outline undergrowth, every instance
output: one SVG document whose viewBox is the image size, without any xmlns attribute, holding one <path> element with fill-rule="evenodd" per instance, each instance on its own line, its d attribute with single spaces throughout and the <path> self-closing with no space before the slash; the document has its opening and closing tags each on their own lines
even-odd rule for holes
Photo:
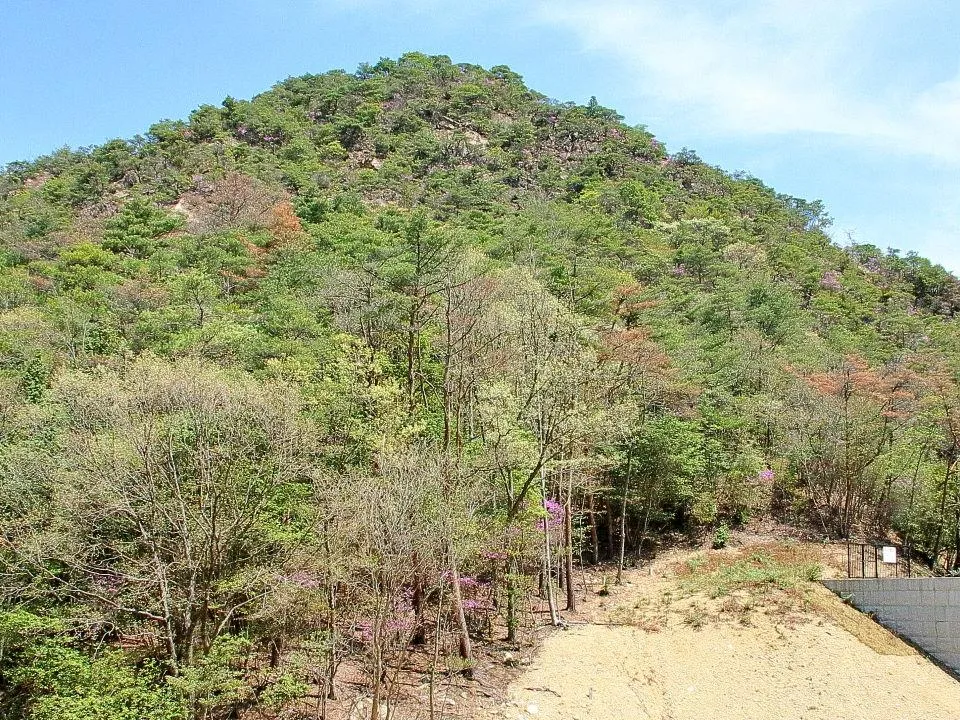
<svg viewBox="0 0 960 720">
<path fill-rule="evenodd" d="M 681 588 L 690 593 L 702 592 L 713 598 L 723 597 L 736 591 L 745 590 L 755 593 L 771 590 L 790 590 L 800 587 L 805 583 L 819 580 L 823 567 L 801 548 L 788 546 L 772 546 L 767 548 L 755 549 L 741 555 L 713 554 L 701 554 L 689 559 L 677 569 Z"/>
</svg>

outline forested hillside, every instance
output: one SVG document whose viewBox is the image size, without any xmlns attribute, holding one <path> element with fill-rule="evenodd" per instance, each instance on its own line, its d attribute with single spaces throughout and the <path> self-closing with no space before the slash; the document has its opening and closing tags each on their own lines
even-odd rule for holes
<svg viewBox="0 0 960 720">
<path fill-rule="evenodd" d="M 472 640 L 503 632 L 514 641 L 537 591 L 559 609 L 580 563 L 629 561 L 653 549 L 663 532 L 707 532 L 722 543 L 728 528 L 761 515 L 814 527 L 831 537 L 897 533 L 945 571 L 960 566 L 960 387 L 960 282 L 924 258 L 865 245 L 840 248 L 824 233 L 830 222 L 821 204 L 778 194 L 755 178 L 723 172 L 686 150 L 670 154 L 644 127 L 629 127 L 611 108 L 555 102 L 530 89 L 507 67 L 482 68 L 415 53 L 358 68 L 288 79 L 255 98 L 199 107 L 187 120 L 158 122 L 143 136 L 9 165 L 0 182 L 0 715 L 34 720 L 224 718 L 253 707 L 265 717 L 327 701 L 346 662 L 365 670 L 376 714 L 396 689 L 396 670 L 410 647 L 429 647 L 435 673 L 472 671 Z"/>
</svg>

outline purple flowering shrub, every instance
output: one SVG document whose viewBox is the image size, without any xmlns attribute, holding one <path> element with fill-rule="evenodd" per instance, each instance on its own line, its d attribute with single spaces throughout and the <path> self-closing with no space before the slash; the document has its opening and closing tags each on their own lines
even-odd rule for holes
<svg viewBox="0 0 960 720">
<path fill-rule="evenodd" d="M 547 516 L 546 519 L 548 529 L 558 528 L 562 528 L 564 524 L 564 508 L 562 504 L 555 500 L 548 498 L 544 501 L 544 507 Z"/>
<path fill-rule="evenodd" d="M 840 273 L 834 270 L 828 270 L 823 275 L 820 281 L 820 285 L 823 289 L 835 292 L 843 290 Z"/>
</svg>

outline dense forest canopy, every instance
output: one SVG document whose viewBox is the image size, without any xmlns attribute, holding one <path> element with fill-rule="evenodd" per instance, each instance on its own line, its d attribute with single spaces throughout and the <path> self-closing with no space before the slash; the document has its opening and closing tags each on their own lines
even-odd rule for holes
<svg viewBox="0 0 960 720">
<path fill-rule="evenodd" d="M 670 154 L 652 134 L 592 100 L 586 105 L 555 102 L 527 88 L 517 73 L 413 53 L 357 69 L 291 78 L 255 98 L 199 107 L 185 121 L 160 121 L 144 135 L 10 165 L 0 176 L 0 712 L 10 718 L 221 718 L 254 706 L 264 715 L 334 696 L 342 662 L 365 668 L 376 714 L 394 691 L 395 668 L 410 645 L 433 643 L 446 671 L 471 673 L 471 640 L 501 630 L 518 643 L 538 581 L 554 613 L 578 563 L 632 561 L 652 551 L 663 532 L 717 532 L 764 515 L 814 527 L 831 537 L 900 535 L 943 573 L 960 566 L 960 324 L 960 281 L 941 267 L 911 253 L 831 242 L 824 206 L 777 193 L 757 179 L 711 167 L 689 149 Z"/>
</svg>

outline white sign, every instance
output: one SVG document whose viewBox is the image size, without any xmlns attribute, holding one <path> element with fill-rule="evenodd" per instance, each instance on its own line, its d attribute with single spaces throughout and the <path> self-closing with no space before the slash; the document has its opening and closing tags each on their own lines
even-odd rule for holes
<svg viewBox="0 0 960 720">
<path fill-rule="evenodd" d="M 882 549 L 882 562 L 886 564 L 897 564 L 897 552 L 896 547 L 888 546 L 884 546 Z"/>
</svg>

